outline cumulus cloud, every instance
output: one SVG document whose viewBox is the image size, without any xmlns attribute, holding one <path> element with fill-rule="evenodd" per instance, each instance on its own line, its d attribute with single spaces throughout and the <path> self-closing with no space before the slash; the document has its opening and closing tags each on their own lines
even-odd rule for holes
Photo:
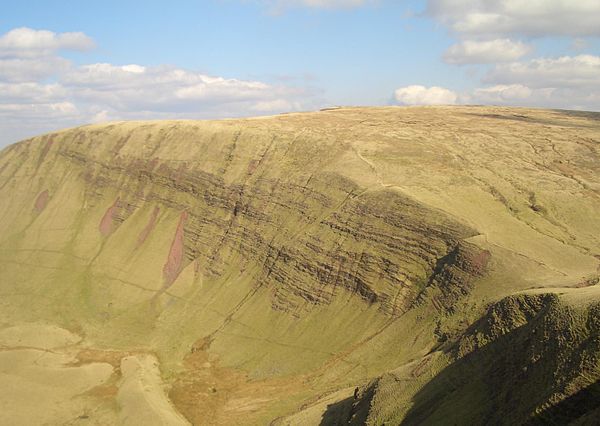
<svg viewBox="0 0 600 426">
<path fill-rule="evenodd" d="M 426 88 L 422 86 L 410 86 L 398 89 L 394 95 L 396 102 L 401 105 L 467 104 L 497 105 L 512 106 L 521 106 L 583 110 L 600 110 L 600 95 L 597 91 L 581 90 L 575 88 L 555 87 L 530 87 L 520 84 L 499 84 L 477 88 L 461 93 L 457 93 L 449 89 L 438 87 Z"/>
<path fill-rule="evenodd" d="M 578 88 L 596 90 L 600 87 L 600 57 L 591 55 L 580 55 L 576 56 L 565 56 L 557 58 L 538 58 L 525 62 L 519 62 L 497 65 L 483 80 L 488 83 L 503 84 L 522 84 L 532 87 Z"/>
<path fill-rule="evenodd" d="M 451 46 L 444 54 L 444 59 L 447 63 L 460 65 L 465 64 L 482 64 L 514 61 L 526 55 L 531 51 L 531 47 L 521 42 L 515 42 L 508 39 L 496 39 L 484 41 L 468 40 Z"/>
<path fill-rule="evenodd" d="M 52 102 L 59 99 L 63 99 L 67 96 L 67 92 L 63 86 L 55 83 L 51 84 L 43 84 L 35 82 L 19 83 L 6 83 L 0 82 L 0 88 L 1 98 L 0 105 L 14 103 L 30 104 Z"/>
<path fill-rule="evenodd" d="M 30 82 L 0 82 L 0 122 L 9 115 L 19 115 L 25 129 L 33 120 L 44 119 L 40 111 L 50 108 L 53 112 L 51 127 L 56 128 L 106 119 L 201 118 L 215 118 L 254 115 L 258 112 L 273 113 L 301 109 L 304 101 L 313 95 L 307 90 L 249 80 L 227 79 L 171 67 L 145 67 L 133 64 L 122 66 L 102 63 L 70 68 L 54 83 Z M 74 108 L 57 108 L 66 103 L 74 104 Z M 59 120 L 60 112 L 64 113 L 63 121 Z"/>
<path fill-rule="evenodd" d="M 257 113 L 275 113 L 309 108 L 316 92 L 312 89 L 281 84 L 271 84 L 261 81 L 219 77 L 171 66 L 157 66 L 149 67 L 138 64 L 117 65 L 108 63 L 96 63 L 77 66 L 60 55 L 60 50 L 86 50 L 94 44 L 89 37 L 81 33 L 58 33 L 21 28 L 7 33 L 0 38 L 0 145 L 44 131 L 91 122 L 128 119 L 195 118 L 217 118 L 253 115 Z"/>
<path fill-rule="evenodd" d="M 511 85 L 497 85 L 489 87 L 475 89 L 472 94 L 468 95 L 470 99 L 474 100 L 476 103 L 487 104 L 494 104 L 517 103 L 525 101 L 530 98 L 533 92 L 530 88 L 519 84 L 513 84 Z"/>
<path fill-rule="evenodd" d="M 600 110 L 600 95 L 596 92 L 584 91 L 571 88 L 558 87 L 546 87 L 532 88 L 518 84 L 512 85 L 499 85 L 481 88 L 476 89 L 470 93 L 465 95 L 464 101 L 471 103 L 516 106 L 525 106 L 549 108 L 571 109 L 578 110 Z"/>
<path fill-rule="evenodd" d="M 292 106 L 288 99 L 304 95 L 305 91 L 294 89 L 284 86 L 276 86 L 257 81 L 233 79 L 227 79 L 167 66 L 145 67 L 134 64 L 120 66 L 104 63 L 99 63 L 78 67 L 65 74 L 61 81 L 63 85 L 69 89 L 72 97 L 82 102 L 100 104 L 106 109 L 114 111 L 147 111 L 180 113 L 185 112 L 195 112 L 206 115 L 211 112 L 216 114 L 220 110 L 226 111 L 233 115 L 241 115 L 244 111 L 244 105 L 248 110 L 255 109 L 256 104 L 279 101 L 278 105 Z"/>
<path fill-rule="evenodd" d="M 88 50 L 94 47 L 93 39 L 80 32 L 56 33 L 44 30 L 36 30 L 24 27 L 11 30 L 0 37 L 0 81 L 26 82 L 39 80 L 54 76 L 67 70 L 70 66 L 70 61 L 58 56 L 57 52 L 62 50 L 81 51 Z"/>
<path fill-rule="evenodd" d="M 395 101 L 402 105 L 434 105 L 455 104 L 458 98 L 457 94 L 454 92 L 445 88 L 435 86 L 431 87 L 427 87 L 419 85 L 413 85 L 401 88 L 400 88 L 395 91 L 394 95 Z"/>
<path fill-rule="evenodd" d="M 37 117 L 46 119 L 49 118 L 63 118 L 67 115 L 73 116 L 78 113 L 77 107 L 72 102 L 52 102 L 48 103 L 26 104 L 12 104 L 6 103 L 0 104 L 0 112 L 8 113 L 4 116 L 12 116 L 17 119 L 21 117 L 25 114 L 30 118 Z"/>
<path fill-rule="evenodd" d="M 277 111 L 297 111 L 302 108 L 300 102 L 291 102 L 287 100 L 283 99 L 277 99 L 270 101 L 260 101 L 254 104 L 251 109 L 258 112 L 263 113 L 267 113 Z"/>
<path fill-rule="evenodd" d="M 458 65 L 469 64 L 483 64 L 488 66 L 481 82 L 484 86 L 459 95 L 459 102 L 600 110 L 598 90 L 600 86 L 600 57 L 582 54 L 575 56 L 525 58 L 534 47 L 514 39 L 525 37 L 534 42 L 536 38 L 551 37 L 570 37 L 573 51 L 587 48 L 587 38 L 600 35 L 598 20 L 600 13 L 600 2 L 596 0 L 530 0 L 526 2 L 517 0 L 428 0 L 427 14 L 445 25 L 460 40 L 445 52 L 444 59 L 446 63 Z"/>
<path fill-rule="evenodd" d="M 552 58 L 536 58 L 528 61 L 499 64 L 491 68 L 483 80 L 484 86 L 459 94 L 447 89 L 436 87 L 411 86 L 399 89 L 394 93 L 398 103 L 407 105 L 426 104 L 435 104 L 468 103 L 572 109 L 600 110 L 600 56 L 584 55 Z"/>
<path fill-rule="evenodd" d="M 23 82 L 40 80 L 57 75 L 67 70 L 71 66 L 71 62 L 61 57 L 51 56 L 46 57 L 31 58 L 8 58 L 0 59 L 0 81 L 6 81 Z"/>
<path fill-rule="evenodd" d="M 591 55 L 579 55 L 554 58 L 536 58 L 528 61 L 497 65 L 489 71 L 482 81 L 490 87 L 475 90 L 472 95 L 479 103 L 489 103 L 512 104 L 573 109 L 579 109 L 600 110 L 600 95 L 597 90 L 600 85 L 600 57 Z"/>
<path fill-rule="evenodd" d="M 66 50 L 85 51 L 93 48 L 94 44 L 93 40 L 82 32 L 77 32 L 55 33 L 51 31 L 43 30 L 36 30 L 25 27 L 14 29 L 0 37 L 0 57 L 37 57 L 51 54 L 59 50 Z"/>
<path fill-rule="evenodd" d="M 600 36 L 600 26 L 597 21 L 600 14 L 600 2 L 596 0 L 492 0 L 429 0 L 427 10 L 429 15 L 437 19 L 457 33 L 474 36 L 512 35 L 517 34 L 537 37 L 552 35 L 585 36 Z"/>
<path fill-rule="evenodd" d="M 589 55 L 580 55 L 572 57 L 568 56 L 556 58 L 537 58 L 528 61 L 497 65 L 491 69 L 483 80 L 486 85 L 463 93 L 457 94 L 447 89 L 439 88 L 426 88 L 422 86 L 411 86 L 397 90 L 395 96 L 398 103 L 407 105 L 445 103 L 468 103 L 573 109 L 600 110 L 600 57 Z"/>
</svg>

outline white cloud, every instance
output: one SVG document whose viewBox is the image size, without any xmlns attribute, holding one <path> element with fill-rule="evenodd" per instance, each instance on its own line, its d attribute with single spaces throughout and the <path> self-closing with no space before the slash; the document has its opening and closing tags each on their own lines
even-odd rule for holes
<svg viewBox="0 0 600 426">
<path fill-rule="evenodd" d="M 80 33 L 57 34 L 47 31 L 19 29 L 11 31 L 0 38 L 0 145 L 42 132 L 92 122 L 129 119 L 193 118 L 218 118 L 253 115 L 257 113 L 275 113 L 311 108 L 314 102 L 315 91 L 308 88 L 297 88 L 282 84 L 271 84 L 261 81 L 218 77 L 170 66 L 147 67 L 139 64 L 118 65 L 107 63 L 99 63 L 76 66 L 58 54 L 59 49 L 86 49 L 90 38 Z"/>
<path fill-rule="evenodd" d="M 531 87 L 521 84 L 500 84 L 473 89 L 463 93 L 457 93 L 447 89 L 438 87 L 426 88 L 422 86 L 410 86 L 396 90 L 395 97 L 398 104 L 405 105 L 467 104 L 518 106 L 524 106 L 546 108 L 554 108 L 580 110 L 600 110 L 600 94 L 596 91 L 582 90 L 574 88 L 556 87 Z"/>
<path fill-rule="evenodd" d="M 129 65 L 121 66 L 120 68 L 124 71 L 131 73 L 140 74 L 145 72 L 146 71 L 146 67 L 135 64 L 131 64 Z"/>
<path fill-rule="evenodd" d="M 444 54 L 444 59 L 447 63 L 460 65 L 465 64 L 482 64 L 514 61 L 526 55 L 531 51 L 531 47 L 521 42 L 515 42 L 508 39 L 496 39 L 485 41 L 467 40 L 451 46 Z"/>
<path fill-rule="evenodd" d="M 94 41 L 84 33 L 78 32 L 56 33 L 44 30 L 36 30 L 23 27 L 9 31 L 0 37 L 0 81 L 10 81 L 19 82 L 36 81 L 55 76 L 65 71 L 71 66 L 71 62 L 62 57 L 58 56 L 57 52 L 63 50 L 70 50 L 81 51 L 88 50 L 94 47 Z"/>
<path fill-rule="evenodd" d="M 397 89 L 394 94 L 395 100 L 402 105 L 427 105 L 450 104 L 455 104 L 458 98 L 457 94 L 454 92 L 444 88 L 435 86 L 429 88 L 418 85 L 409 86 Z"/>
<path fill-rule="evenodd" d="M 466 64 L 490 64 L 482 80 L 484 86 L 459 95 L 459 102 L 581 109 L 600 110 L 600 56 L 582 54 L 575 56 L 524 58 L 532 50 L 532 46 L 514 40 L 518 38 L 567 37 L 572 39 L 571 48 L 575 50 L 586 49 L 588 38 L 600 36 L 600 0 L 428 0 L 427 13 L 449 28 L 460 40 L 446 51 L 444 59 L 447 63 L 459 65 Z"/>
<path fill-rule="evenodd" d="M 35 57 L 52 54 L 54 52 L 60 50 L 69 50 L 82 51 L 91 49 L 95 46 L 92 39 L 83 33 L 79 32 L 55 33 L 51 31 L 43 30 L 36 30 L 25 27 L 14 29 L 0 37 L 0 57 Z"/>
<path fill-rule="evenodd" d="M 36 81 L 57 75 L 67 70 L 71 65 L 70 61 L 60 57 L 53 56 L 38 58 L 12 58 L 0 59 L 0 81 L 10 81 L 19 82 Z"/>
<path fill-rule="evenodd" d="M 578 110 L 600 110 L 600 93 L 568 88 L 560 88 L 546 87 L 532 88 L 518 84 L 512 85 L 499 85 L 476 89 L 463 98 L 464 103 L 471 103 L 516 106 L 526 106 L 546 108 L 554 108 Z"/>
<path fill-rule="evenodd" d="M 538 58 L 527 61 L 496 65 L 491 69 L 483 80 L 484 86 L 459 94 L 440 88 L 426 88 L 422 86 L 411 86 L 397 90 L 395 96 L 398 103 L 409 105 L 443 103 L 469 103 L 571 109 L 600 110 L 600 56 L 579 55 L 554 58 Z"/>
<path fill-rule="evenodd" d="M 599 18 L 600 14 L 600 1 L 596 0 L 444 0 L 429 0 L 428 7 L 428 14 L 434 17 L 457 33 L 474 36 L 496 37 L 500 35 L 512 35 L 516 34 L 531 36 L 566 35 L 571 36 L 600 36 Z"/>
<path fill-rule="evenodd" d="M 600 93 L 598 89 L 600 85 L 600 57 L 589 55 L 580 55 L 572 57 L 568 56 L 556 58 L 539 58 L 524 62 L 516 62 L 508 64 L 500 64 L 493 67 L 483 81 L 488 86 L 478 88 L 458 96 L 458 102 L 463 103 L 492 104 L 499 105 L 528 106 L 550 108 L 600 110 Z"/>
<path fill-rule="evenodd" d="M 518 84 L 511 85 L 499 85 L 483 88 L 475 89 L 469 97 L 477 103 L 486 104 L 499 104 L 521 102 L 525 101 L 532 96 L 532 90 L 525 86 Z"/>
<path fill-rule="evenodd" d="M 597 91 L 600 86 L 600 57 L 591 55 L 579 55 L 575 57 L 567 56 L 556 58 L 539 58 L 526 62 L 518 62 L 507 64 L 497 65 L 484 79 L 485 83 L 502 84 L 520 84 L 536 88 L 576 88 Z"/>
<path fill-rule="evenodd" d="M 16 102 L 26 104 L 30 104 L 52 102 L 58 99 L 63 99 L 67 96 L 67 92 L 65 88 L 59 84 L 43 84 L 35 82 L 19 83 L 6 83 L 0 82 L 0 104 L 12 103 Z"/>
<path fill-rule="evenodd" d="M 9 109 L 18 110 L 23 116 L 23 121 L 27 122 L 27 109 L 15 108 L 16 104 L 30 105 L 69 102 L 74 103 L 80 112 L 79 122 L 97 121 L 102 117 L 109 117 L 113 119 L 182 117 L 213 118 L 251 115 L 257 111 L 268 112 L 281 112 L 299 109 L 304 102 L 314 94 L 308 90 L 268 84 L 258 81 L 220 78 L 171 67 L 144 67 L 137 65 L 118 66 L 104 63 L 71 68 L 54 83 L 46 84 L 39 82 L 0 82 L 0 105 L 5 105 L 4 114 Z"/>
<path fill-rule="evenodd" d="M 133 64 L 123 66 L 101 63 L 86 65 L 72 70 L 65 74 L 60 82 L 70 89 L 72 97 L 83 102 L 100 104 L 115 111 L 149 111 L 196 112 L 208 115 L 209 111 L 226 108 L 233 115 L 239 115 L 250 109 L 256 109 L 254 104 L 292 99 L 306 95 L 306 91 L 293 89 L 286 86 L 275 86 L 258 81 L 221 78 L 172 67 L 145 67 Z M 291 102 L 280 102 L 279 105 L 295 105 Z"/>
<path fill-rule="evenodd" d="M 0 104 L 0 111 L 4 112 L 8 112 L 12 114 L 21 114 L 25 113 L 31 115 L 42 115 L 46 118 L 50 113 L 55 117 L 59 117 L 68 114 L 73 114 L 77 112 L 77 109 L 75 105 L 69 102 L 55 102 L 53 103 L 21 104 L 12 104 L 6 103 Z"/>
<path fill-rule="evenodd" d="M 291 102 L 285 99 L 277 99 L 270 101 L 260 101 L 254 104 L 251 109 L 258 112 L 263 113 L 268 113 L 278 111 L 298 111 L 302 109 L 301 103 L 297 102 Z"/>
<path fill-rule="evenodd" d="M 298 109 L 312 102 L 314 91 L 258 81 L 224 78 L 168 66 L 148 67 L 138 64 L 113 65 L 107 62 L 77 66 L 61 55 L 62 51 L 85 51 L 94 47 L 94 41 L 87 35 L 80 32 L 55 33 L 51 31 L 26 28 L 16 28 L 0 36 L 0 146 L 37 133 L 90 122 L 124 119 L 183 118 L 213 118 L 243 116 L 264 112 L 274 113 Z M 329 3 L 312 1 L 310 7 L 351 6 L 351 2 Z"/>
<path fill-rule="evenodd" d="M 482 81 L 492 86 L 475 90 L 472 94 L 473 99 L 479 103 L 490 103 L 574 109 L 600 110 L 600 57 L 589 55 L 580 55 L 555 58 L 537 58 L 529 61 L 495 65 L 488 73 Z"/>
</svg>

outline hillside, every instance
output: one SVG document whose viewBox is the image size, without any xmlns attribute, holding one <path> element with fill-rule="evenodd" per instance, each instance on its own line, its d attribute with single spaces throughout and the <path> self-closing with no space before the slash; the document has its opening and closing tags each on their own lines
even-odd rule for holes
<svg viewBox="0 0 600 426">
<path fill-rule="evenodd" d="M 348 108 L 252 119 L 203 121 L 120 122 L 85 126 L 41 136 L 6 147 L 0 157 L 0 423 L 90 424 L 435 424 L 483 424 L 592 423 L 600 409 L 600 113 L 482 107 Z"/>
</svg>

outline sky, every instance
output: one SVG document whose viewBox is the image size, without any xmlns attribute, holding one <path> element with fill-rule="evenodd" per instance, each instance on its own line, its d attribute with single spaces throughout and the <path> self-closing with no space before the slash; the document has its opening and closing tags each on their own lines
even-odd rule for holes
<svg viewBox="0 0 600 426">
<path fill-rule="evenodd" d="M 290 0 L 102 1 L 0 1 L 0 148 L 22 139 L 50 131 L 89 123 L 136 119 L 205 119 L 267 115 L 293 111 L 308 111 L 336 105 L 405 105 L 474 104 L 524 106 L 600 111 L 600 0 Z"/>
</svg>

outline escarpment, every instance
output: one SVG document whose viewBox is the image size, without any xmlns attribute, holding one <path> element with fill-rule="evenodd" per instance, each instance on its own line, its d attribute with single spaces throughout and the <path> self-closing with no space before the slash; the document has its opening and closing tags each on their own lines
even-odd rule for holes
<svg viewBox="0 0 600 426">
<path fill-rule="evenodd" d="M 123 140 L 109 130 L 97 136 L 81 137 L 81 133 L 67 134 L 52 144 L 55 150 L 46 152 L 47 143 L 43 148 L 50 175 L 58 168 L 64 168 L 77 175 L 85 189 L 84 202 L 88 208 L 99 208 L 110 203 L 98 225 L 99 233 L 106 239 L 140 209 L 165 211 L 169 210 L 182 214 L 164 268 L 165 287 L 169 287 L 188 264 L 197 262 L 204 272 L 217 279 L 232 265 L 242 265 L 255 280 L 253 285 L 263 287 L 272 293 L 272 308 L 293 312 L 329 302 L 340 292 L 350 292 L 371 304 L 376 303 L 386 315 L 403 314 L 413 303 L 425 282 L 432 280 L 436 263 L 456 251 L 460 240 L 477 234 L 474 229 L 395 190 L 383 188 L 365 188 L 338 172 L 318 171 L 306 176 L 293 165 L 301 160 L 292 155 L 285 140 L 278 147 L 276 136 L 266 152 L 253 152 L 251 147 L 235 147 L 250 143 L 256 135 L 239 131 L 202 135 L 226 147 L 214 161 L 222 166 L 209 172 L 204 169 L 202 157 L 186 156 L 185 160 L 164 160 L 151 154 L 160 147 L 161 139 L 149 139 L 143 128 L 133 128 Z M 149 156 L 138 158 L 124 153 L 134 142 L 143 139 Z M 291 163 L 292 177 L 271 174 L 276 164 Z M 477 271 L 462 269 L 463 275 L 477 277 Z M 236 171 L 228 175 L 227 169 L 234 163 Z M 177 124 L 171 133 L 176 134 Z"/>
<path fill-rule="evenodd" d="M 123 122 L 84 126 L 33 138 L 8 147 L 0 153 L 0 355 L 12 382 L 0 382 L 0 397 L 11 385 L 32 387 L 43 396 L 51 381 L 31 382 L 29 364 L 40 374 L 96 374 L 78 395 L 59 387 L 70 399 L 51 413 L 62 422 L 87 417 L 99 424 L 114 424 L 136 408 L 130 404 L 150 391 L 145 408 L 180 423 L 305 425 L 316 424 L 417 424 L 421 423 L 500 424 L 588 421 L 599 409 L 595 401 L 599 371 L 598 320 L 600 253 L 599 116 L 553 111 L 484 107 L 391 108 L 348 108 L 239 120 L 205 121 Z M 27 363 L 43 353 L 47 364 Z"/>
</svg>

